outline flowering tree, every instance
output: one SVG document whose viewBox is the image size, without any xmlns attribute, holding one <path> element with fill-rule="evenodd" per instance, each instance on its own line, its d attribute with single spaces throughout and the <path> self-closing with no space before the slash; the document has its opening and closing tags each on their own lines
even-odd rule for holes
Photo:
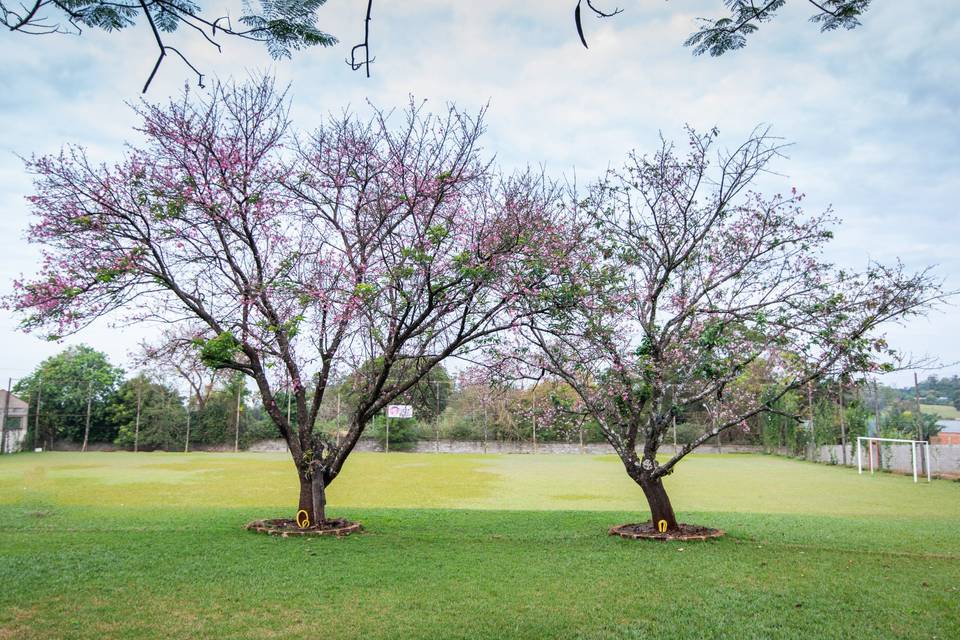
<svg viewBox="0 0 960 640">
<path fill-rule="evenodd" d="M 666 142 L 650 157 L 631 156 L 622 169 L 610 171 L 578 204 L 578 214 L 585 223 L 579 265 L 553 284 L 554 314 L 529 317 L 520 333 L 533 346 L 525 350 L 510 349 L 517 361 L 561 378 L 573 388 L 647 498 L 654 522 L 676 532 L 678 523 L 662 481 L 686 455 L 713 436 L 763 412 L 774 411 L 777 399 L 812 380 L 841 372 L 875 370 L 895 355 L 877 331 L 879 325 L 922 312 L 943 295 L 928 271 L 908 275 L 901 266 L 870 265 L 864 274 L 838 270 L 820 258 L 821 249 L 830 238 L 831 214 L 809 216 L 800 211 L 801 193 L 765 197 L 750 190 L 750 185 L 778 154 L 777 143 L 760 130 L 733 152 L 715 152 L 715 131 L 704 135 L 691 132 L 686 156 Z M 655 455 L 675 416 L 696 410 L 707 410 L 712 427 L 661 464 Z M 771 374 L 760 384 L 745 374 L 760 361 Z"/>
<path fill-rule="evenodd" d="M 158 342 L 152 343 L 145 341 L 141 342 L 139 352 L 133 356 L 135 364 L 140 367 L 151 367 L 172 374 L 186 383 L 188 388 L 187 405 L 188 412 L 193 405 L 202 412 L 218 378 L 219 371 L 206 366 L 201 359 L 200 352 L 207 330 L 201 324 L 192 326 L 172 328 L 163 331 Z"/>
<path fill-rule="evenodd" d="M 42 271 L 33 279 L 19 282 L 12 306 L 25 313 L 24 327 L 53 329 L 54 337 L 79 330 L 97 318 L 118 313 L 133 321 L 155 321 L 204 330 L 193 338 L 207 366 L 244 373 L 254 380 L 270 418 L 288 444 L 300 481 L 299 507 L 316 527 L 324 525 L 326 487 L 337 477 L 365 427 L 389 402 L 405 393 L 444 358 L 474 348 L 482 339 L 517 321 L 508 311 L 522 292 L 536 290 L 545 275 L 542 250 L 555 231 L 553 189 L 535 174 L 501 178 L 480 155 L 483 112 L 474 118 L 452 107 L 436 117 L 411 104 L 395 129 L 382 112 L 363 122 L 350 114 L 328 120 L 309 136 L 297 138 L 289 132 L 285 97 L 265 80 L 240 87 L 218 85 L 204 102 L 185 97 L 166 106 L 139 106 L 145 145 L 134 147 L 115 166 L 94 165 L 79 148 L 28 162 L 36 177 L 36 194 L 30 198 L 38 220 L 30 227 L 30 239 L 46 247 Z M 334 380 L 349 371 L 363 371 L 344 435 L 337 444 L 315 426 L 322 401 Z M 296 428 L 275 397 L 287 385 L 292 389 Z"/>
</svg>

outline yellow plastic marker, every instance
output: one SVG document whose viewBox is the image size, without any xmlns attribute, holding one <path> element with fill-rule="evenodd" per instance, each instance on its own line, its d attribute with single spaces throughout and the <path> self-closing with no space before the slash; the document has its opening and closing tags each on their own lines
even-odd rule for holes
<svg viewBox="0 0 960 640">
<path fill-rule="evenodd" d="M 668 526 L 668 524 L 666 520 L 659 520 L 657 524 L 658 531 L 662 533 L 666 533 Z"/>
<path fill-rule="evenodd" d="M 310 525 L 309 515 L 306 511 L 301 509 L 297 512 L 296 516 L 296 520 L 297 526 L 301 529 L 308 528 Z"/>
</svg>

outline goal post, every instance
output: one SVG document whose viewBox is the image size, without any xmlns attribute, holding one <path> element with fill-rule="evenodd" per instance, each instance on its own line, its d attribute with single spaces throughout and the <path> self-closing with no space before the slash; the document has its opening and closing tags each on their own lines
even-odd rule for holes
<svg viewBox="0 0 960 640">
<path fill-rule="evenodd" d="M 882 442 L 909 444 L 911 448 L 911 458 L 914 483 L 918 482 L 917 448 L 922 445 L 926 471 L 927 481 L 931 483 L 931 468 L 929 450 L 929 442 L 917 440 L 862 436 L 857 438 L 857 449 L 856 453 L 858 470 L 859 475 L 863 473 L 862 454 L 862 441 L 866 441 L 866 445 L 869 463 L 869 473 L 874 474 L 874 446 L 878 452 Z"/>
</svg>

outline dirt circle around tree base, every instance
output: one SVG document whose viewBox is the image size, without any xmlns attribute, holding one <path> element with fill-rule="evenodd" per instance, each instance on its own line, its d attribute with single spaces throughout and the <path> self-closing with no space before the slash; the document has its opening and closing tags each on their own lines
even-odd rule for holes
<svg viewBox="0 0 960 640">
<path fill-rule="evenodd" d="M 246 525 L 246 529 L 253 532 L 282 537 L 309 536 L 329 536 L 342 537 L 354 533 L 362 531 L 362 524 L 344 519 L 333 519 L 325 521 L 320 527 L 313 526 L 300 529 L 295 520 L 287 518 L 279 518 L 254 521 Z"/>
<path fill-rule="evenodd" d="M 613 527 L 609 530 L 609 534 L 628 539 L 645 539 L 667 541 L 701 541 L 726 535 L 724 531 L 703 526 L 683 523 L 679 523 L 679 531 L 660 532 L 652 522 L 646 522 L 637 524 L 624 524 Z"/>
</svg>

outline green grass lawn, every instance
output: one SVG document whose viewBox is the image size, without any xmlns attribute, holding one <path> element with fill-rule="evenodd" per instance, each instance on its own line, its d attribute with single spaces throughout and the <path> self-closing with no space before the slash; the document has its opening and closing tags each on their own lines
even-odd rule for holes
<svg viewBox="0 0 960 640">
<path fill-rule="evenodd" d="M 952 406 L 946 405 L 921 404 L 920 406 L 923 413 L 927 413 L 936 414 L 938 417 L 948 419 L 960 419 L 960 412 Z"/>
<path fill-rule="evenodd" d="M 242 524 L 258 517 L 293 516 L 297 488 L 291 462 L 281 454 L 44 453 L 0 457 L 0 638 L 304 638 L 801 638 L 960 638 L 960 484 L 946 481 L 915 485 L 907 476 L 858 476 L 856 471 L 756 455 L 692 456 L 666 482 L 681 520 L 725 528 L 728 537 L 704 543 L 663 543 L 612 538 L 605 534 L 610 525 L 647 518 L 640 489 L 627 479 L 615 457 L 394 454 L 355 454 L 330 492 L 330 513 L 362 520 L 367 533 L 342 539 L 280 539 L 244 532 Z"/>
</svg>

